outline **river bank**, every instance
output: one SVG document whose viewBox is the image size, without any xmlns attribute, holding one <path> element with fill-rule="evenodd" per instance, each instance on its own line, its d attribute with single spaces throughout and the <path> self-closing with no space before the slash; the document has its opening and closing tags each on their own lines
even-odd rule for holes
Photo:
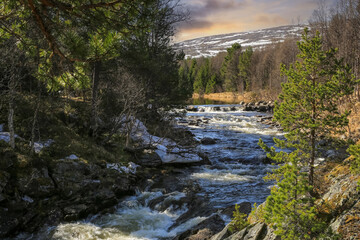
<svg viewBox="0 0 360 240">
<path fill-rule="evenodd" d="M 259 219 L 253 219 L 250 226 L 240 233 L 230 233 L 226 225 L 230 220 L 236 203 L 240 204 L 240 211 L 249 214 L 254 203 L 261 204 L 269 194 L 272 183 L 263 181 L 263 177 L 274 168 L 257 145 L 260 136 L 266 143 L 271 145 L 273 136 L 281 137 L 282 133 L 276 125 L 271 124 L 271 114 L 251 111 L 244 111 L 245 105 L 205 105 L 189 107 L 188 112 L 180 108 L 169 114 L 175 114 L 175 128 L 168 128 L 166 124 L 155 134 L 156 125 L 147 125 L 137 120 L 137 128 L 130 134 L 135 144 L 125 150 L 130 154 L 129 162 L 119 163 L 101 160 L 94 162 L 88 162 L 74 155 L 33 166 L 26 165 L 21 171 L 21 159 L 16 155 L 8 165 L 8 175 L 2 171 L 2 195 L 6 198 L 1 201 L 3 213 L 1 217 L 1 230 L 8 230 L 7 236 L 24 231 L 29 232 L 18 235 L 15 239 L 119 239 L 125 240 L 146 239 L 210 239 L 214 240 L 231 239 L 276 239 L 271 230 Z M 359 207 L 355 176 L 350 173 L 348 163 L 341 163 L 344 158 L 339 152 L 331 151 L 319 162 L 318 181 L 323 183 L 318 203 L 329 216 L 329 222 L 335 231 L 343 233 L 347 240 L 357 233 L 355 228 L 359 222 L 356 216 Z M 12 156 L 8 150 L 6 157 Z M 160 133 L 167 132 L 167 136 Z M 343 192 L 343 188 L 349 189 Z"/>
<path fill-rule="evenodd" d="M 278 93 L 272 93 L 266 90 L 261 90 L 263 91 L 253 92 L 238 93 L 236 92 L 228 92 L 216 93 L 204 94 L 200 95 L 196 93 L 193 94 L 192 98 L 195 99 L 206 99 L 208 100 L 221 102 L 231 104 L 237 104 L 241 102 L 250 103 L 250 102 L 267 101 L 265 102 L 273 101 L 277 100 Z"/>
</svg>

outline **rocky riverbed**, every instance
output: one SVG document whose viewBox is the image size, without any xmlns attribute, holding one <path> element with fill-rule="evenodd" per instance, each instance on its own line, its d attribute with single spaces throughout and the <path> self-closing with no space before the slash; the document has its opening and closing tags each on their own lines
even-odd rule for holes
<svg viewBox="0 0 360 240">
<path fill-rule="evenodd" d="M 240 211 L 247 214 L 251 211 L 253 203 L 262 203 L 268 195 L 271 182 L 264 182 L 262 178 L 276 166 L 272 166 L 256 143 L 260 137 L 268 144 L 272 144 L 272 136 L 281 137 L 282 133 L 276 124 L 272 122 L 272 116 L 268 113 L 246 111 L 242 105 L 189 106 L 186 115 L 177 117 L 175 134 L 183 138 L 161 138 L 151 134 L 140 120 L 130 134 L 135 144 L 125 150 L 133 154 L 133 161 L 127 165 L 106 162 L 88 163 L 74 156 L 53 161 L 47 165 L 43 163 L 38 166 L 21 166 L 21 161 L 10 154 L 4 155 L 7 160 L 2 162 L 2 169 L 11 168 L 16 164 L 17 172 L 11 175 L 5 171 L 0 171 L 1 231 L 2 237 L 23 232 L 9 239 L 120 239 L 126 240 L 151 239 L 210 239 L 214 240 L 235 239 L 277 239 L 271 229 L 257 219 L 253 219 L 250 226 L 238 233 L 231 233 L 227 227 L 236 203 L 240 204 Z M 358 200 L 350 202 L 357 190 L 350 172 L 340 168 L 335 171 L 345 172 L 342 178 L 333 177 L 336 172 L 326 178 L 328 182 L 322 191 L 324 203 L 331 202 L 337 212 L 332 224 L 334 230 L 345 232 L 350 236 L 355 233 L 351 229 L 357 225 L 355 216 L 358 210 Z M 350 189 L 344 196 L 344 201 L 337 202 L 343 185 Z M 318 164 L 326 169 L 326 162 L 323 158 Z M 344 227 L 351 217 L 351 228 Z M 328 156 L 335 162 L 333 154 Z"/>
</svg>

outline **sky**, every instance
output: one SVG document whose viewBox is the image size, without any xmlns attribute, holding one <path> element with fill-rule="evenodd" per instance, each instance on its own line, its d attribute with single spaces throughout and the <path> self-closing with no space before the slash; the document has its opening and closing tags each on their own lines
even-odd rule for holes
<svg viewBox="0 0 360 240">
<path fill-rule="evenodd" d="M 206 36 L 220 34 L 247 31 L 279 26 L 302 23 L 307 23 L 314 10 L 318 8 L 318 4 L 319 0 L 181 0 L 182 4 L 190 11 L 190 20 L 186 22 L 182 23 L 178 26 L 178 31 L 175 37 L 175 42 Z M 334 5 L 336 0 L 322 0 L 330 7 Z"/>
</svg>

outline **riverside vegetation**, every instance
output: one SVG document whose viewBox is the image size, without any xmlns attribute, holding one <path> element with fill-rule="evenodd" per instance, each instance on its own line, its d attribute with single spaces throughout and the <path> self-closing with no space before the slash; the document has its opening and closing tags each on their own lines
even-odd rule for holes
<svg viewBox="0 0 360 240">
<path fill-rule="evenodd" d="M 174 24 L 188 18 L 177 1 L 164 0 L 150 1 L 21 1 L 5 0 L 0 10 L 0 74 L 0 133 L 0 237 L 10 237 L 22 231 L 34 232 L 44 225 L 54 225 L 83 218 L 90 214 L 110 212 L 123 196 L 134 194 L 137 187 L 150 173 L 147 168 L 162 168 L 153 175 L 159 177 L 168 172 L 161 161 L 146 149 L 147 153 L 133 141 L 132 130 L 139 127 L 139 120 L 145 123 L 151 134 L 176 140 L 180 144 L 193 146 L 197 144 L 189 132 L 172 128 L 166 111 L 161 111 L 173 103 L 183 103 L 193 92 L 204 93 L 227 91 L 246 92 L 264 90 L 280 98 L 274 108 L 274 118 L 286 132 L 285 140 L 275 140 L 277 147 L 288 149 L 280 152 L 268 147 L 260 140 L 259 144 L 268 152 L 268 158 L 274 160 L 280 167 L 267 177 L 278 182 L 265 203 L 255 207 L 249 217 L 236 206 L 232 222 L 221 231 L 222 226 L 214 226 L 208 235 L 201 235 L 209 228 L 211 220 L 180 235 L 178 239 L 358 239 L 359 233 L 360 194 L 356 184 L 360 179 L 360 146 L 351 139 L 339 139 L 346 129 L 350 112 L 347 103 L 358 97 L 359 49 L 359 41 L 353 41 L 341 33 L 337 37 L 348 42 L 345 49 L 340 46 L 338 52 L 333 47 L 336 30 L 343 26 L 348 34 L 354 32 L 359 23 L 360 1 L 339 1 L 338 13 L 330 18 L 331 28 L 320 16 L 325 12 L 318 11 L 310 33 L 306 29 L 302 40 L 294 48 L 296 40 L 289 40 L 265 50 L 243 49 L 238 43 L 215 59 L 182 60 L 184 54 L 175 52 L 169 44 L 175 30 Z M 318 164 L 327 148 L 345 150 L 349 144 L 348 153 L 352 155 L 348 158 L 336 151 Z M 140 159 L 145 171 L 136 175 L 133 162 Z M 205 156 L 198 156 L 197 164 L 207 163 Z M 274 60 L 273 55 L 286 57 Z M 297 53 L 300 60 L 294 63 Z M 314 32 L 320 26 L 320 33 Z"/>
</svg>

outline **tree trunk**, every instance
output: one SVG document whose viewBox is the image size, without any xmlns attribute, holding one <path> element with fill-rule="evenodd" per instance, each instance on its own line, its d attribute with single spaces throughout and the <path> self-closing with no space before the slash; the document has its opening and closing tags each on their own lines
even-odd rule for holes
<svg viewBox="0 0 360 240">
<path fill-rule="evenodd" d="M 314 171 L 315 153 L 315 131 L 313 128 L 311 131 L 311 157 L 309 167 L 310 167 L 309 172 L 309 183 L 312 187 L 314 184 Z"/>
<path fill-rule="evenodd" d="M 15 79 L 11 79 L 9 83 L 9 106 L 8 121 L 8 125 L 10 136 L 10 144 L 11 148 L 15 149 L 15 136 L 13 120 L 14 112 L 14 106 L 15 88 Z"/>
<path fill-rule="evenodd" d="M 98 107 L 97 109 L 98 101 L 98 87 L 100 79 L 99 80 L 99 75 L 101 64 L 98 60 L 97 62 L 95 62 L 93 66 L 92 81 L 92 97 L 91 116 L 91 134 L 94 138 L 95 137 L 97 136 L 98 122 L 97 117 L 98 119 Z"/>
<path fill-rule="evenodd" d="M 31 131 L 31 139 L 30 144 L 31 152 L 34 153 L 35 151 L 34 147 L 35 141 L 36 136 L 35 135 L 37 120 L 39 110 L 40 106 L 41 97 L 40 82 L 38 79 L 38 87 L 39 91 L 37 100 L 36 107 L 34 114 L 32 126 Z"/>
</svg>

